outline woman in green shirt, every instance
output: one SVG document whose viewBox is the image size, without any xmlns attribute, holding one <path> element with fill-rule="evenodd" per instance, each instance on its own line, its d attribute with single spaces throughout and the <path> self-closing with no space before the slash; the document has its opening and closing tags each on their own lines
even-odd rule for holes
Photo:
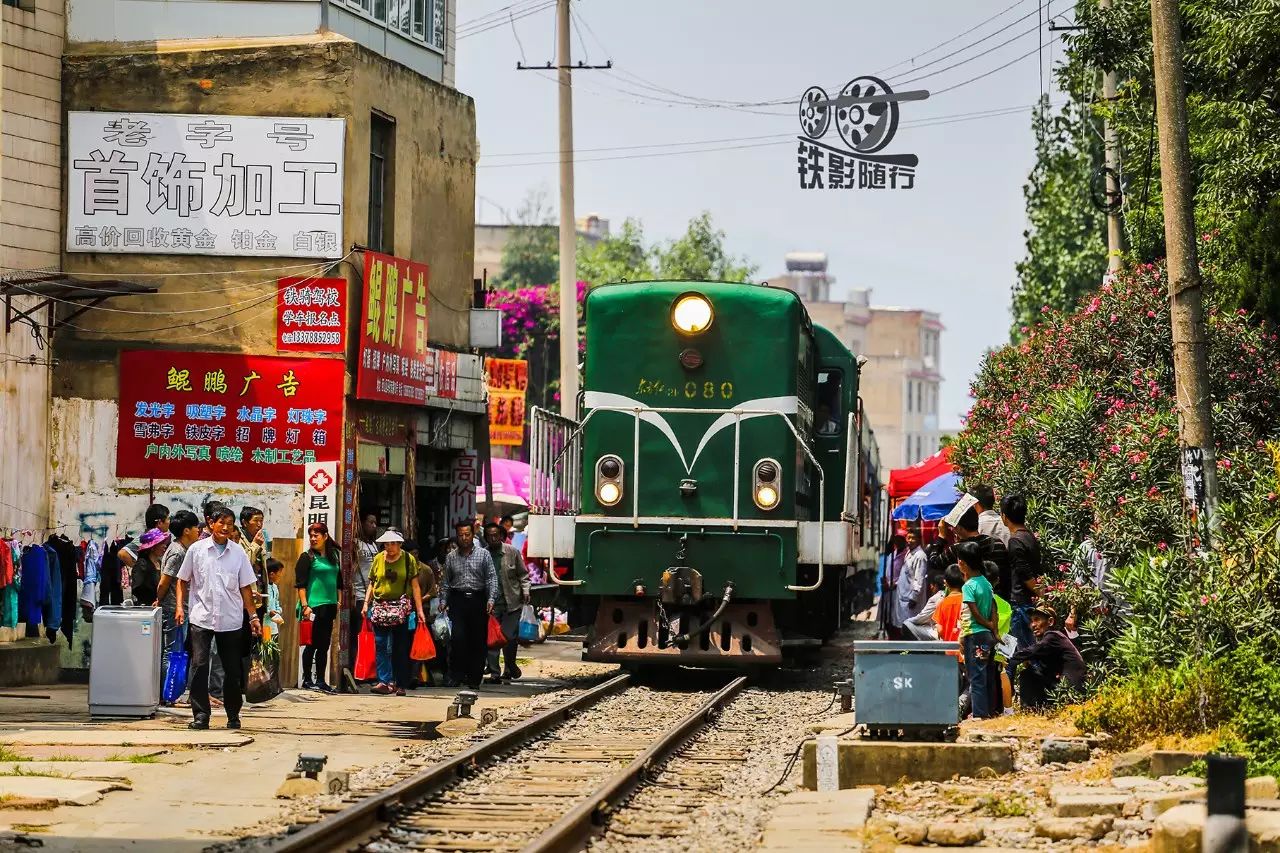
<svg viewBox="0 0 1280 853">
<path fill-rule="evenodd" d="M 303 647 L 302 677 L 304 689 L 314 689 L 331 694 L 336 692 L 326 681 L 325 675 L 334 623 L 337 611 L 341 558 L 339 546 L 331 537 L 326 524 L 318 522 L 307 528 L 311 548 L 299 558 L 295 568 L 295 583 L 302 619 L 312 621 L 311 643 Z M 312 678 L 313 662 L 315 678 Z"/>
</svg>

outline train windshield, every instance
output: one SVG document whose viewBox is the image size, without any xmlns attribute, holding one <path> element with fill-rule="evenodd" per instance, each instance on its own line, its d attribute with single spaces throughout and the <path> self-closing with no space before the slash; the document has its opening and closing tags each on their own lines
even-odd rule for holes
<svg viewBox="0 0 1280 853">
<path fill-rule="evenodd" d="M 818 374 L 815 420 L 818 436 L 836 436 L 841 434 L 843 419 L 841 387 L 842 383 L 842 372 L 837 370 L 821 370 Z"/>
</svg>

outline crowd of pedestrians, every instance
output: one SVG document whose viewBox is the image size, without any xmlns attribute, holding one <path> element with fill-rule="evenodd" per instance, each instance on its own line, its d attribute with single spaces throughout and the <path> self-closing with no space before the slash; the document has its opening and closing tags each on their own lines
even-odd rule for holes
<svg viewBox="0 0 1280 853">
<path fill-rule="evenodd" d="M 992 488 L 979 484 L 969 491 L 971 505 L 951 525 L 939 521 L 937 537 L 925 548 L 918 528 L 892 537 L 886 554 L 881 613 L 883 632 L 893 640 L 941 640 L 960 643 L 962 691 L 973 718 L 1014 713 L 1014 696 L 1023 710 L 1038 710 L 1053 703 L 1065 688 L 1080 690 L 1085 679 L 1085 665 L 1059 614 L 1041 598 L 1044 573 L 1039 542 L 1027 523 L 1027 502 L 1022 495 L 1008 494 L 997 504 Z"/>
<path fill-rule="evenodd" d="M 327 694 L 336 693 L 336 675 L 329 672 L 330 647 L 342 597 L 342 549 L 323 522 L 307 529 L 308 547 L 293 566 L 297 606 L 287 614 L 281 605 L 279 585 L 285 566 L 272 557 L 263 532 L 264 512 L 245 506 L 239 513 L 215 500 L 202 507 L 203 519 L 187 509 L 171 514 L 163 504 L 151 504 L 145 513 L 146 531 L 126 541 L 115 555 L 127 573 L 131 602 L 160 608 L 162 617 L 162 674 L 167 674 L 176 651 L 185 650 L 189 656 L 188 678 L 171 704 L 191 706 L 191 728 L 206 729 L 215 708 L 224 708 L 228 728 L 239 728 L 248 674 L 258 642 L 270 641 L 291 618 L 300 625 L 301 687 Z M 510 517 L 485 525 L 479 541 L 477 523 L 457 524 L 455 536 L 435 542 L 426 560 L 420 558 L 417 546 L 392 527 L 380 532 L 375 515 L 365 515 L 356 538 L 350 607 L 350 649 L 357 649 L 366 619 L 373 632 L 377 676 L 369 681 L 371 694 L 404 696 L 407 689 L 435 683 L 433 671 L 449 686 L 479 687 L 485 675 L 493 684 L 522 677 L 515 656 L 521 613 L 530 598 L 530 572 L 519 549 L 512 545 L 513 525 Z M 429 665 L 409 659 L 413 630 L 420 625 L 430 631 L 437 654 Z M 506 644 L 491 649 L 490 617 L 501 626 Z"/>
</svg>

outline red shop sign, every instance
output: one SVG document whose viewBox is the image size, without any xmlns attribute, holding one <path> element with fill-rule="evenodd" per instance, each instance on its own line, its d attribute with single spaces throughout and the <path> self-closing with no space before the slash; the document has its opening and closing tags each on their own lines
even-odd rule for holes
<svg viewBox="0 0 1280 853">
<path fill-rule="evenodd" d="M 339 460 L 342 441 L 342 405 L 345 367 L 341 359 L 297 358 L 233 354 L 134 350 L 121 352 L 117 475 L 123 477 L 205 480 L 209 481 L 302 484 L 305 462 Z"/>
<path fill-rule="evenodd" d="M 361 399 L 400 403 L 424 404 L 432 381 L 428 364 L 427 321 L 429 270 L 426 265 L 373 252 L 365 252 L 365 259 L 356 396 Z"/>
<path fill-rule="evenodd" d="M 345 279 L 331 278 L 281 278 L 278 283 L 277 304 L 277 347 L 278 351 L 345 352 L 346 304 L 347 283 Z"/>
</svg>

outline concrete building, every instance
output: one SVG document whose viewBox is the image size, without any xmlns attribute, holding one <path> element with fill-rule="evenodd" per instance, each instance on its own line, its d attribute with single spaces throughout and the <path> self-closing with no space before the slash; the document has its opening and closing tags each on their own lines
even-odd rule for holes
<svg viewBox="0 0 1280 853">
<path fill-rule="evenodd" d="M 488 224 L 476 223 L 475 228 L 475 246 L 473 278 L 493 280 L 499 276 L 502 270 L 502 261 L 507 242 L 521 228 L 535 228 L 545 231 L 549 246 L 556 246 L 558 226 L 552 225 Z M 578 237 L 581 244 L 594 245 L 610 235 L 609 220 L 601 218 L 596 213 L 577 218 Z"/>
<path fill-rule="evenodd" d="M 144 510 L 153 500 L 177 509 L 197 509 L 210 498 L 263 508 L 271 539 L 296 539 L 316 515 L 304 462 L 333 460 L 337 490 L 328 516 L 334 536 L 350 548 L 356 521 L 366 512 L 428 542 L 474 511 L 476 449 L 484 444 L 482 357 L 470 347 L 476 144 L 474 103 L 454 88 L 454 0 L 166 0 L 4 0 L 0 87 L 0 261 L 6 322 L 0 352 L 0 453 L 21 463 L 0 466 L 0 531 L 29 528 L 40 538 L 54 528 L 76 539 L 111 540 L 141 531 Z M 282 407 L 236 407 L 234 400 L 268 384 Z M 305 315 L 327 330 L 285 335 L 286 315 Z M 297 292 L 336 310 L 286 311 Z M 229 359 L 246 365 L 244 375 L 198 367 Z M 88 645 L 63 656 L 63 665 L 82 666 Z M 307 393 L 323 393 L 323 409 L 300 402 Z M 210 394 L 226 394 L 226 405 L 208 404 Z M 143 373 L 153 385 L 136 397 Z"/>
<path fill-rule="evenodd" d="M 793 290 L 801 296 L 814 322 L 829 329 L 855 353 L 868 358 L 861 372 L 860 391 L 864 409 L 876 433 L 881 459 L 891 468 L 906 467 L 927 457 L 938 449 L 941 433 L 938 423 L 940 372 L 940 333 L 944 328 L 937 313 L 916 309 L 872 305 L 870 289 L 852 289 L 845 301 L 831 299 L 831 287 L 835 280 L 828 272 L 826 253 L 804 252 L 786 255 L 786 273 L 769 280 L 768 284 Z"/>
<path fill-rule="evenodd" d="M 60 263 L 61 229 L 61 58 L 65 29 L 63 0 L 4 0 L 0 49 L 0 227 L 0 291 L 3 296 L 4 325 L 0 332 L 0 452 L 9 463 L 0 465 L 0 534 L 17 529 L 33 529 L 43 535 L 59 523 L 50 517 L 49 482 L 40 472 L 48 455 L 51 380 L 47 314 L 41 298 L 9 286 L 10 272 L 33 269 L 57 270 Z M 13 627 L 0 626 L 0 642 L 12 638 Z"/>
</svg>

